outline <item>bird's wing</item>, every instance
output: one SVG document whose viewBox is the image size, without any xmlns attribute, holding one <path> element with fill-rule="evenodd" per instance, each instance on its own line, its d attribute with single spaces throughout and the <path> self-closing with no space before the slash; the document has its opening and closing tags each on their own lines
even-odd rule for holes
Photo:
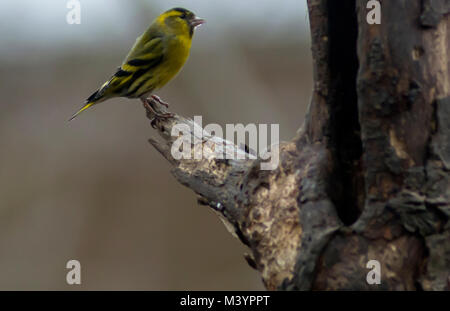
<svg viewBox="0 0 450 311">
<path fill-rule="evenodd" d="M 95 99 L 105 98 L 109 96 L 127 96 L 132 95 L 136 89 L 130 88 L 145 78 L 144 74 L 148 73 L 151 69 L 159 65 L 163 61 L 165 48 L 164 47 L 162 37 L 155 36 L 149 40 L 145 34 L 136 40 L 136 42 L 121 65 L 110 79 L 98 91 Z"/>
<path fill-rule="evenodd" d="M 128 67 L 145 67 L 154 66 L 161 61 L 164 54 L 164 47 L 162 37 L 156 36 L 149 39 L 147 33 L 138 38 L 121 66 L 123 70 L 134 70 Z"/>
<path fill-rule="evenodd" d="M 105 100 L 109 98 L 121 95 L 128 96 L 134 96 L 136 92 L 141 84 L 137 84 L 140 80 L 146 81 L 144 74 L 161 63 L 164 57 L 165 50 L 161 36 L 156 36 L 150 37 L 147 32 L 140 36 L 137 40 L 122 64 L 108 81 L 107 81 L 85 101 L 85 105 L 75 114 L 70 118 L 73 119 L 81 112 L 95 104 Z"/>
</svg>

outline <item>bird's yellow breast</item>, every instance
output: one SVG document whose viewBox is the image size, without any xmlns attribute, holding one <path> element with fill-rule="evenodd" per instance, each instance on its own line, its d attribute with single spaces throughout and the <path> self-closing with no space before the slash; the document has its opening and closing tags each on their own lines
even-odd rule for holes
<svg viewBox="0 0 450 311">
<path fill-rule="evenodd" d="M 164 56 L 163 65 L 159 66 L 155 70 L 154 76 L 158 78 L 157 88 L 159 89 L 170 81 L 181 69 L 187 60 L 191 46 L 191 39 L 184 36 L 174 36 L 167 40 L 166 52 Z"/>
</svg>

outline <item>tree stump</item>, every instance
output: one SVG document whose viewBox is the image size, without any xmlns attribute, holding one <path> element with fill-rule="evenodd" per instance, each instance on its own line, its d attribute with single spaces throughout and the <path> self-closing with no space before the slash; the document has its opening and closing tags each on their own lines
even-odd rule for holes
<svg viewBox="0 0 450 311">
<path fill-rule="evenodd" d="M 171 119 L 160 119 L 153 122 L 163 140 L 150 139 L 150 143 L 174 166 L 172 172 L 179 182 L 193 190 L 199 197 L 199 202 L 215 210 L 230 231 L 250 248 L 245 256 L 250 265 L 260 272 L 266 288 L 270 290 L 450 290 L 450 159 L 450 0 L 381 0 L 381 24 L 368 24 L 366 18 L 369 11 L 365 0 L 308 0 L 314 69 L 314 90 L 306 119 L 293 140 L 279 144 L 279 167 L 270 171 L 260 170 L 261 159 L 252 157 L 246 150 L 205 132 L 191 151 L 203 150 L 203 159 L 174 159 L 170 151 L 175 138 L 171 134 L 174 126 L 183 124 L 191 129 L 192 138 L 198 134 L 198 126 L 193 121 L 178 115 Z M 244 153 L 248 158 L 241 160 L 216 159 L 212 148 L 207 142 L 212 140 L 224 144 L 226 153 Z M 369 260 L 379 261 L 381 284 L 368 284 Z M 157 106 L 157 111 L 166 112 L 165 107 Z M 148 117 L 153 119 L 152 111 L 147 111 Z"/>
</svg>

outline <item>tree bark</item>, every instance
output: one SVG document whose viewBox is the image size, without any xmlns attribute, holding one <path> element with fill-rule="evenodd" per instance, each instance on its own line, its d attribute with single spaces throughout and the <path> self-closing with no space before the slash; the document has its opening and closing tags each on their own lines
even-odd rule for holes
<svg viewBox="0 0 450 311">
<path fill-rule="evenodd" d="M 262 159 L 252 157 L 249 151 L 205 132 L 192 121 L 177 115 L 171 119 L 156 119 L 153 124 L 163 139 L 149 141 L 173 166 L 172 172 L 179 182 L 199 194 L 199 202 L 213 208 L 229 228 L 250 250 L 246 257 L 249 264 L 260 272 L 266 288 L 272 290 L 334 290 L 338 289 L 389 290 L 450 290 L 450 137 L 450 0 L 381 0 L 381 24 L 368 25 L 367 20 L 367 0 L 308 0 L 314 69 L 314 89 L 306 120 L 293 140 L 279 144 L 279 165 L 275 170 L 265 171 L 259 168 Z M 177 137 L 171 136 L 174 125 L 185 124 L 190 130 L 193 143 L 192 154 L 203 152 L 203 159 L 174 159 L 170 150 Z M 381 264 L 381 284 L 367 284 L 368 269 L 367 263 L 375 259 Z M 243 160 L 224 160 L 213 157 L 215 145 L 210 142 L 224 144 L 226 154 L 242 153 L 248 157 Z M 162 113 L 167 110 L 153 102 L 155 109 Z M 155 115 L 147 109 L 148 117 L 152 119 Z"/>
</svg>

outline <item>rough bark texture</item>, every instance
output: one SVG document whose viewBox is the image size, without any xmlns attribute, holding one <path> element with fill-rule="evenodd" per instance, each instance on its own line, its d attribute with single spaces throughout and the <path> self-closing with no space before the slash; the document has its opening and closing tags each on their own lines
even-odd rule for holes
<svg viewBox="0 0 450 311">
<path fill-rule="evenodd" d="M 381 0 L 381 25 L 369 25 L 366 21 L 366 0 L 308 0 L 314 68 L 314 87 L 312 99 L 305 122 L 292 141 L 280 144 L 279 166 L 271 171 L 260 170 L 261 159 L 252 158 L 246 151 L 205 132 L 193 148 L 192 154 L 203 151 L 207 156 L 200 160 L 175 160 L 170 151 L 176 138 L 170 134 L 175 125 L 184 124 L 189 127 L 192 137 L 199 137 L 200 129 L 190 120 L 177 115 L 173 119 L 157 120 L 154 124 L 164 141 L 149 140 L 173 165 L 173 173 L 177 180 L 197 193 L 200 203 L 210 206 L 220 215 L 228 227 L 251 251 L 245 256 L 249 264 L 260 272 L 267 289 L 298 290 L 370 289 L 395 290 L 450 290 L 450 146 L 450 24 L 448 0 Z M 369 270 L 365 265 L 373 258 L 381 263 L 381 285 L 369 285 L 365 279 Z M 225 152 L 246 154 L 249 158 L 242 160 L 224 160 L 213 157 L 215 145 L 210 140 L 226 145 Z M 153 117 L 152 111 L 147 111 L 149 118 Z M 166 111 L 155 104 L 157 110 Z"/>
</svg>

